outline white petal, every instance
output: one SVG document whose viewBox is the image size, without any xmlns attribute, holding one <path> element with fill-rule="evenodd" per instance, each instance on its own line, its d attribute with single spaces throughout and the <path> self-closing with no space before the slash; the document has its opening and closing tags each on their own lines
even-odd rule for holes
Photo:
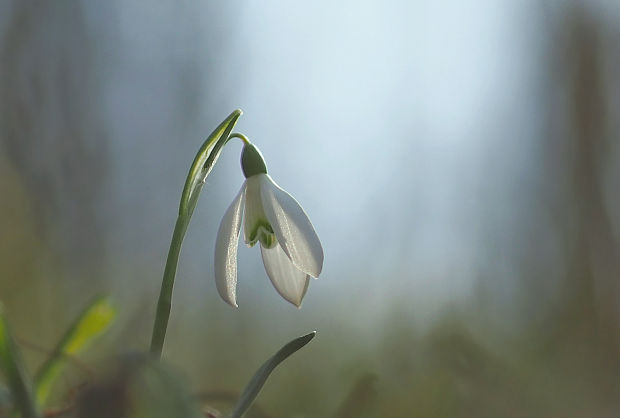
<svg viewBox="0 0 620 418">
<path fill-rule="evenodd" d="M 249 246 L 253 246 L 261 237 L 261 233 L 265 233 L 269 235 L 269 222 L 264 212 L 260 192 L 260 179 L 256 176 L 252 176 L 246 180 L 245 205 L 244 232 L 245 243 Z M 272 233 L 273 241 L 276 241 Z"/>
<path fill-rule="evenodd" d="M 227 210 L 220 224 L 217 236 L 216 242 L 214 266 L 215 266 L 215 278 L 217 289 L 222 299 L 234 307 L 237 307 L 236 298 L 237 270 L 237 253 L 238 241 L 243 210 L 243 204 L 246 186 L 245 181 L 238 194 Z"/>
<path fill-rule="evenodd" d="M 322 269 L 323 261 L 323 250 L 318 237 L 312 225 L 305 212 L 294 198 L 282 189 L 266 174 L 259 174 L 261 181 L 261 197 L 264 211 L 283 250 L 297 268 L 313 277 L 318 277 Z"/>
<path fill-rule="evenodd" d="M 261 245 L 261 252 L 266 271 L 273 285 L 281 296 L 296 306 L 299 307 L 306 292 L 308 287 L 310 276 L 295 267 L 279 245 L 269 249 L 266 248 Z"/>
</svg>

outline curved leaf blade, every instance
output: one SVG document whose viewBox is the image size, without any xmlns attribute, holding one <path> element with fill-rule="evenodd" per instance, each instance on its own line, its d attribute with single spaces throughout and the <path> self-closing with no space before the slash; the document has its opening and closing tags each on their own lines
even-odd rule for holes
<svg viewBox="0 0 620 418">
<path fill-rule="evenodd" d="M 231 418 L 239 418 L 251 405 L 264 385 L 271 372 L 284 360 L 310 342 L 316 336 L 316 331 L 297 338 L 284 345 L 279 351 L 261 366 L 252 378 L 244 390 L 237 403 L 231 415 Z"/>
<path fill-rule="evenodd" d="M 107 330 L 116 316 L 116 311 L 112 306 L 107 298 L 97 298 L 86 307 L 66 332 L 55 348 L 51 356 L 40 368 L 35 377 L 36 398 L 39 405 L 43 406 L 47 400 L 51 391 L 54 382 L 61 373 L 66 363 L 66 355 L 75 355 L 83 350 L 98 336 Z"/>
</svg>

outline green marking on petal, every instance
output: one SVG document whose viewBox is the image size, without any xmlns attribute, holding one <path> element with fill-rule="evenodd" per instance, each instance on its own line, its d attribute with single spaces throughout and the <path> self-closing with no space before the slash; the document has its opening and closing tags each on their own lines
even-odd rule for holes
<svg viewBox="0 0 620 418">
<path fill-rule="evenodd" d="M 272 232 L 273 233 L 268 233 L 263 229 L 261 227 L 261 233 L 260 231 L 259 239 L 263 247 L 270 249 L 276 246 L 277 242 L 276 235 Z"/>
<path fill-rule="evenodd" d="M 255 245 L 259 240 L 266 248 L 270 248 L 275 245 L 276 239 L 273 229 L 270 224 L 266 219 L 259 219 L 253 224 L 248 237 L 250 241 L 245 243 L 251 247 Z"/>
</svg>

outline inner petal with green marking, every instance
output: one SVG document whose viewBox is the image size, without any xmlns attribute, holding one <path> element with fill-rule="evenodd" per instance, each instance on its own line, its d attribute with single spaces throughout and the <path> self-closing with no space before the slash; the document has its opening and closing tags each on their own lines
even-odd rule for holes
<svg viewBox="0 0 620 418">
<path fill-rule="evenodd" d="M 277 243 L 277 239 L 271 226 L 267 221 L 263 221 L 261 220 L 257 226 L 255 230 L 251 231 L 250 236 L 251 241 L 250 246 L 253 246 L 257 240 L 261 242 L 262 246 L 269 249 L 274 247 Z"/>
<path fill-rule="evenodd" d="M 244 237 L 246 245 L 253 247 L 259 240 L 265 248 L 272 248 L 278 243 L 272 227 L 268 220 L 263 208 L 260 193 L 260 183 L 256 175 L 246 180 L 245 220 L 244 221 Z"/>
</svg>

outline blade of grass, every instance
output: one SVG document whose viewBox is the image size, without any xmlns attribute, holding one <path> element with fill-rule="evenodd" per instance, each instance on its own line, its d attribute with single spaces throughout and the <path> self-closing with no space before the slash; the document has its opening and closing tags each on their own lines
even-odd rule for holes
<svg viewBox="0 0 620 418">
<path fill-rule="evenodd" d="M 22 418 L 37 418 L 39 417 L 32 395 L 31 385 L 25 373 L 20 352 L 11 333 L 9 325 L 5 317 L 2 305 L 0 305 L 0 368 L 5 376 L 11 392 L 14 404 L 20 412 Z"/>
<path fill-rule="evenodd" d="M 251 405 L 264 385 L 271 372 L 283 361 L 291 355 L 303 347 L 315 337 L 316 331 L 310 333 L 295 339 L 285 345 L 273 356 L 261 366 L 252 378 L 244 390 L 237 403 L 230 417 L 233 418 L 240 418 Z"/>
<path fill-rule="evenodd" d="M 45 361 L 38 371 L 35 378 L 36 398 L 38 405 L 44 406 L 49 396 L 55 380 L 61 373 L 67 362 L 66 356 L 71 355 L 75 355 L 86 348 L 95 338 L 107 330 L 116 316 L 116 311 L 111 305 L 108 299 L 104 298 L 97 298 L 86 307 L 65 333 L 55 348 L 52 355 Z"/>
</svg>

